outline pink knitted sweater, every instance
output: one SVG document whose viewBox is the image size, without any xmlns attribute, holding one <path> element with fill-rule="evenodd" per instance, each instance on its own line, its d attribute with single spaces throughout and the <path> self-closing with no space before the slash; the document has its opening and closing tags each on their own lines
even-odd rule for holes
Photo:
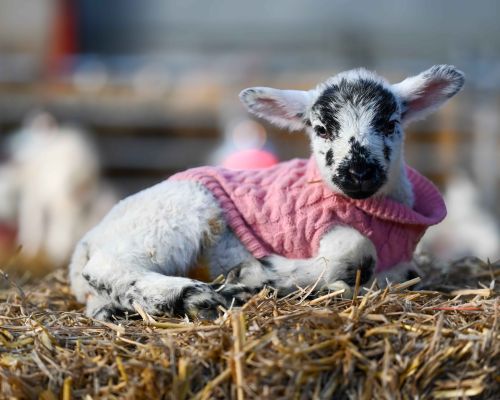
<svg viewBox="0 0 500 400">
<path fill-rule="evenodd" d="M 316 255 L 321 237 L 336 225 L 352 226 L 372 240 L 376 247 L 378 256 L 376 271 L 387 270 L 401 262 L 410 260 L 417 244 L 427 228 L 441 221 L 446 216 L 446 209 L 441 195 L 433 184 L 411 168 L 407 167 L 408 176 L 413 186 L 416 201 L 413 210 L 389 198 L 375 198 L 356 200 L 334 193 L 323 183 L 315 160 L 294 159 L 269 168 L 257 170 L 231 170 L 218 167 L 199 167 L 173 175 L 170 180 L 194 180 L 200 182 L 215 196 L 224 212 L 228 224 L 246 247 L 258 260 L 273 253 L 289 258 L 309 258 Z"/>
</svg>

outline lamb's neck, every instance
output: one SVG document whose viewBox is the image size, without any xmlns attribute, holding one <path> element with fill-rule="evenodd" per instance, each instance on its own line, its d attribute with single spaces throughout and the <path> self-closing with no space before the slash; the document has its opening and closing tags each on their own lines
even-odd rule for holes
<svg viewBox="0 0 500 400">
<path fill-rule="evenodd" d="M 405 163 L 401 160 L 398 164 L 389 174 L 388 178 L 388 182 L 384 191 L 384 195 L 390 198 L 411 208 L 413 207 L 414 203 L 414 195 L 412 186 L 406 172 Z"/>
</svg>

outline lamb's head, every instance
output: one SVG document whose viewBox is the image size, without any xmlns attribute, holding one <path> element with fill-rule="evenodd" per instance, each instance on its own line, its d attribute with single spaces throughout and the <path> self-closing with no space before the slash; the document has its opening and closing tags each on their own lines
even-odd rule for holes
<svg viewBox="0 0 500 400">
<path fill-rule="evenodd" d="M 358 69 L 340 73 L 309 91 L 283 90 L 261 87 L 249 88 L 241 91 L 240 98 L 249 111 L 279 126 L 294 130 L 305 129 L 309 136 L 314 157 L 324 180 L 333 190 L 355 199 L 362 199 L 377 195 L 385 195 L 410 206 L 413 202 L 413 194 L 405 172 L 403 154 L 404 133 L 403 128 L 408 122 L 424 117 L 436 109 L 460 90 L 464 82 L 464 74 L 451 66 L 439 65 L 392 85 L 375 73 L 362 69 Z"/>
</svg>

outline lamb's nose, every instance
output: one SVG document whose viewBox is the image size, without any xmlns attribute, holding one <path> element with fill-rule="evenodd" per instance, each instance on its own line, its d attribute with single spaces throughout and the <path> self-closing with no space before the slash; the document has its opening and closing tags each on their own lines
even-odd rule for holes
<svg viewBox="0 0 500 400">
<path fill-rule="evenodd" d="M 348 171 L 351 176 L 352 181 L 362 182 L 370 179 L 373 175 L 374 168 L 371 166 L 367 164 L 363 165 L 354 165 L 350 167 Z"/>
</svg>

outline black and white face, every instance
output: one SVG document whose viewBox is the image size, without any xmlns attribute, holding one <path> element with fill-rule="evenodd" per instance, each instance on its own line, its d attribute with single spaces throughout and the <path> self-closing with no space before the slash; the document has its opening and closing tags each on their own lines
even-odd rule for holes
<svg viewBox="0 0 500 400">
<path fill-rule="evenodd" d="M 403 138 L 401 127 L 401 104 L 389 85 L 362 70 L 357 70 L 338 75 L 321 86 L 317 97 L 309 110 L 306 121 L 313 151 L 319 168 L 324 179 L 337 190 L 354 199 L 368 198 L 379 191 L 387 181 L 392 169 L 398 166 Z"/>
<path fill-rule="evenodd" d="M 392 85 L 374 73 L 363 69 L 352 70 L 336 75 L 312 90 L 308 91 L 280 90 L 268 88 L 248 88 L 240 94 L 241 100 L 251 112 L 275 124 L 294 130 L 305 129 L 310 137 L 312 151 L 324 181 L 335 191 L 356 199 L 364 199 L 377 194 L 387 194 L 396 175 L 401 172 L 404 162 L 402 152 L 404 137 L 403 126 L 411 121 L 425 116 L 436 109 L 460 90 L 464 82 L 463 73 L 450 66 L 435 66 L 420 74 L 406 79 L 398 84 Z"/>
</svg>

